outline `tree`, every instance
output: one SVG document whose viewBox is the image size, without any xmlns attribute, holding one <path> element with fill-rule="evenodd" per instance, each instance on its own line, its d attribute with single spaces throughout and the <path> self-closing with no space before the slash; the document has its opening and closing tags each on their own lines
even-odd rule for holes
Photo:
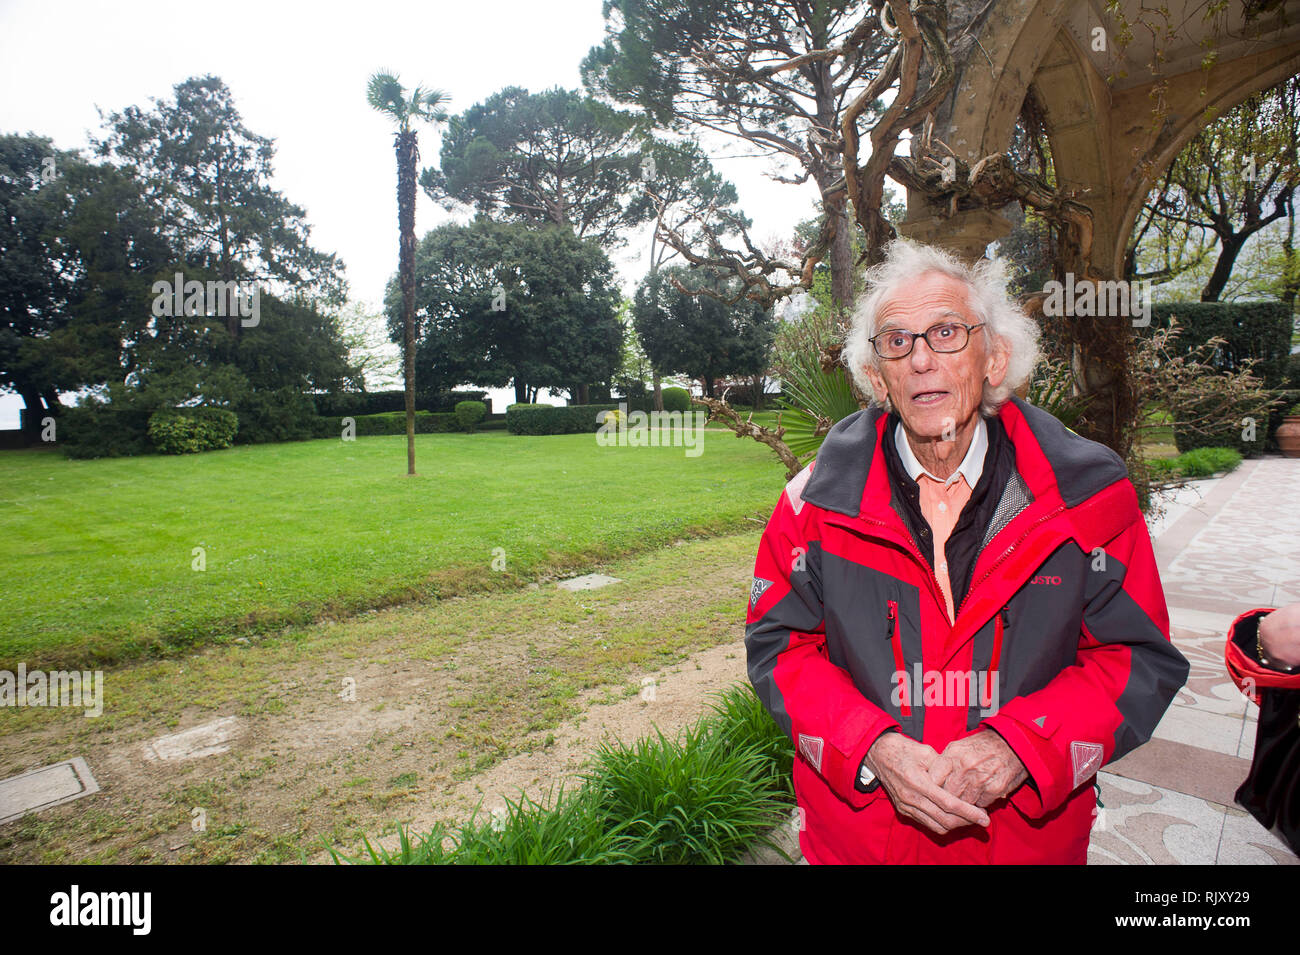
<svg viewBox="0 0 1300 955">
<path fill-rule="evenodd" d="M 649 250 L 649 270 L 653 271 L 676 258 L 680 253 L 674 246 L 663 241 L 663 234 L 674 233 L 693 246 L 707 242 L 709 236 L 737 236 L 753 224 L 737 207 L 738 197 L 735 187 L 716 172 L 709 158 L 695 141 L 687 140 L 673 142 L 649 137 L 641 148 L 641 180 L 643 194 L 639 202 L 647 206 L 648 218 L 657 219 Z"/>
<path fill-rule="evenodd" d="M 880 70 L 893 45 L 870 6 L 859 2 L 804 2 L 800 0 L 708 0 L 687 4 L 666 0 L 606 0 L 607 37 L 589 53 L 582 66 L 583 82 L 593 91 L 642 108 L 656 125 L 681 131 L 708 129 L 738 138 L 760 154 L 784 159 L 798 171 L 794 176 L 773 176 L 780 181 L 800 184 L 811 178 L 819 188 L 828 223 L 816 245 L 815 258 L 830 256 L 835 298 L 844 308 L 851 304 L 853 263 L 842 154 L 844 143 L 840 120 L 850 109 L 875 113 L 879 91 L 858 103 L 872 74 Z"/>
<path fill-rule="evenodd" d="M 53 417 L 60 413 L 59 393 L 107 383 L 123 375 L 124 343 L 147 335 L 150 281 L 174 258 L 156 211 L 141 195 L 142 185 L 128 171 L 86 161 L 75 153 L 58 151 L 43 137 L 0 136 L 0 341 L 0 384 L 18 392 L 25 403 L 27 440 L 39 440 L 43 407 Z"/>
<path fill-rule="evenodd" d="M 207 75 L 176 84 L 174 101 L 153 99 L 154 109 L 146 112 L 135 105 L 106 117 L 107 134 L 95 143 L 96 150 L 143 181 L 145 198 L 158 206 L 166 237 L 190 266 L 212 272 L 219 280 L 279 284 L 281 295 L 303 297 L 338 306 L 347 296 L 339 258 L 313 249 L 304 210 L 272 188 L 274 142 L 253 133 L 243 123 L 230 91 L 218 77 Z M 232 314 L 226 323 L 232 336 L 240 335 L 241 323 Z"/>
<path fill-rule="evenodd" d="M 417 251 L 418 382 L 421 393 L 437 392 L 468 384 L 501 388 L 513 383 L 517 402 L 526 402 L 537 388 L 570 388 L 579 394 L 589 383 L 609 383 L 621 362 L 623 330 L 617 315 L 620 297 L 612 265 L 597 242 L 577 238 L 567 226 L 495 222 L 481 216 L 469 225 L 445 224 L 426 234 Z M 390 336 L 400 332 L 397 290 L 390 285 L 387 306 Z"/>
<path fill-rule="evenodd" d="M 621 231 L 646 220 L 650 214 L 645 202 L 636 202 L 635 186 L 642 172 L 637 125 L 632 118 L 579 93 L 558 88 L 535 94 L 518 87 L 508 87 L 451 119 L 441 152 L 441 170 L 428 169 L 421 175 L 421 185 L 434 201 L 455 201 L 474 205 L 478 212 L 504 221 L 547 222 L 571 227 L 578 237 L 594 239 L 609 248 L 622 242 Z"/>
<path fill-rule="evenodd" d="M 680 266 L 670 266 L 649 274 L 638 289 L 633 302 L 633 321 L 647 357 L 661 374 L 685 374 L 700 380 L 706 396 L 714 398 L 716 381 L 722 377 L 760 375 L 767 369 L 776 325 L 769 309 L 744 298 L 732 305 L 724 301 L 735 289 L 715 287 L 718 296 L 691 294 L 711 278 Z"/>
<path fill-rule="evenodd" d="M 408 98 L 396 75 L 379 71 L 369 78 L 366 98 L 373 108 L 390 116 L 399 126 L 394 142 L 398 165 L 399 275 L 403 306 L 404 348 L 404 370 L 408 459 L 408 475 L 415 475 L 414 406 L 415 378 L 415 243 L 416 169 L 419 161 L 418 134 L 411 127 L 416 120 L 442 124 L 448 117 L 439 107 L 448 98 L 441 90 L 426 90 L 418 85 Z"/>
<path fill-rule="evenodd" d="M 1194 230 L 1203 248 L 1199 256 L 1190 256 L 1189 266 L 1194 266 L 1211 251 L 1204 237 L 1217 239 L 1218 255 L 1200 293 L 1200 301 L 1218 301 L 1229 281 L 1235 263 L 1249 238 L 1286 215 L 1300 182 L 1300 77 L 1293 77 L 1270 90 L 1251 97 L 1197 135 L 1171 164 L 1162 187 L 1147 201 L 1146 217 L 1159 219 L 1164 231 L 1187 240 Z"/>
</svg>

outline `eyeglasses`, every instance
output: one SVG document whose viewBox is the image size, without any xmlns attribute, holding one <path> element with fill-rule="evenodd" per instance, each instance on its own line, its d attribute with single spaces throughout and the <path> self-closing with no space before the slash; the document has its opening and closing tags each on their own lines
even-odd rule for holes
<svg viewBox="0 0 1300 955">
<path fill-rule="evenodd" d="M 950 353 L 962 351 L 968 344 L 970 330 L 982 327 L 985 323 L 971 325 L 951 322 L 935 325 L 923 332 L 912 332 L 900 329 L 892 329 L 877 335 L 870 339 L 877 354 L 882 358 L 891 360 L 904 358 L 912 352 L 917 338 L 925 338 L 931 350 L 937 353 Z"/>
</svg>

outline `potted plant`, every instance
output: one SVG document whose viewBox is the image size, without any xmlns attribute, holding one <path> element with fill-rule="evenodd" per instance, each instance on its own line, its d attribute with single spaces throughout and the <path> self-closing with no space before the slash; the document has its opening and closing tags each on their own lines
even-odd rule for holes
<svg viewBox="0 0 1300 955">
<path fill-rule="evenodd" d="M 1290 408 L 1284 416 L 1283 422 L 1276 431 L 1276 438 L 1284 456 L 1291 458 L 1300 458 L 1300 402 Z"/>
</svg>

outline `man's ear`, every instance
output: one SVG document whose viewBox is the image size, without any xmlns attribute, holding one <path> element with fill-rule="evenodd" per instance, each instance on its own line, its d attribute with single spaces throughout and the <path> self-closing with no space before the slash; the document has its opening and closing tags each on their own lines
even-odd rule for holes
<svg viewBox="0 0 1300 955">
<path fill-rule="evenodd" d="M 997 388 L 1002 384 L 1006 377 L 1009 365 L 1009 349 L 1003 340 L 995 337 L 995 343 L 988 355 L 986 362 L 986 379 L 990 386 Z"/>
<path fill-rule="evenodd" d="M 865 367 L 866 374 L 872 386 L 877 402 L 883 405 L 887 402 L 888 394 L 887 387 L 884 379 L 877 368 L 868 363 Z"/>
</svg>

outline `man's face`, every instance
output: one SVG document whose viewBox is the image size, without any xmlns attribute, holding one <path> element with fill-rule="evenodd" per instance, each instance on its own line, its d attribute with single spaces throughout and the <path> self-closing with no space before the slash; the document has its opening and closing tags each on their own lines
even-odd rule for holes
<svg viewBox="0 0 1300 955">
<path fill-rule="evenodd" d="M 866 371 L 879 400 L 888 396 L 910 436 L 953 441 L 975 426 L 985 380 L 997 387 L 1006 375 L 1007 357 L 1004 350 L 987 348 L 984 328 L 971 330 L 967 346 L 957 353 L 935 353 L 924 338 L 916 338 L 910 355 L 897 359 L 879 359 L 878 367 L 867 366 Z M 980 322 L 969 306 L 966 284 L 942 273 L 928 272 L 888 300 L 879 311 L 875 335 L 894 329 L 921 333 L 936 325 L 952 322 L 974 325 Z"/>
</svg>

